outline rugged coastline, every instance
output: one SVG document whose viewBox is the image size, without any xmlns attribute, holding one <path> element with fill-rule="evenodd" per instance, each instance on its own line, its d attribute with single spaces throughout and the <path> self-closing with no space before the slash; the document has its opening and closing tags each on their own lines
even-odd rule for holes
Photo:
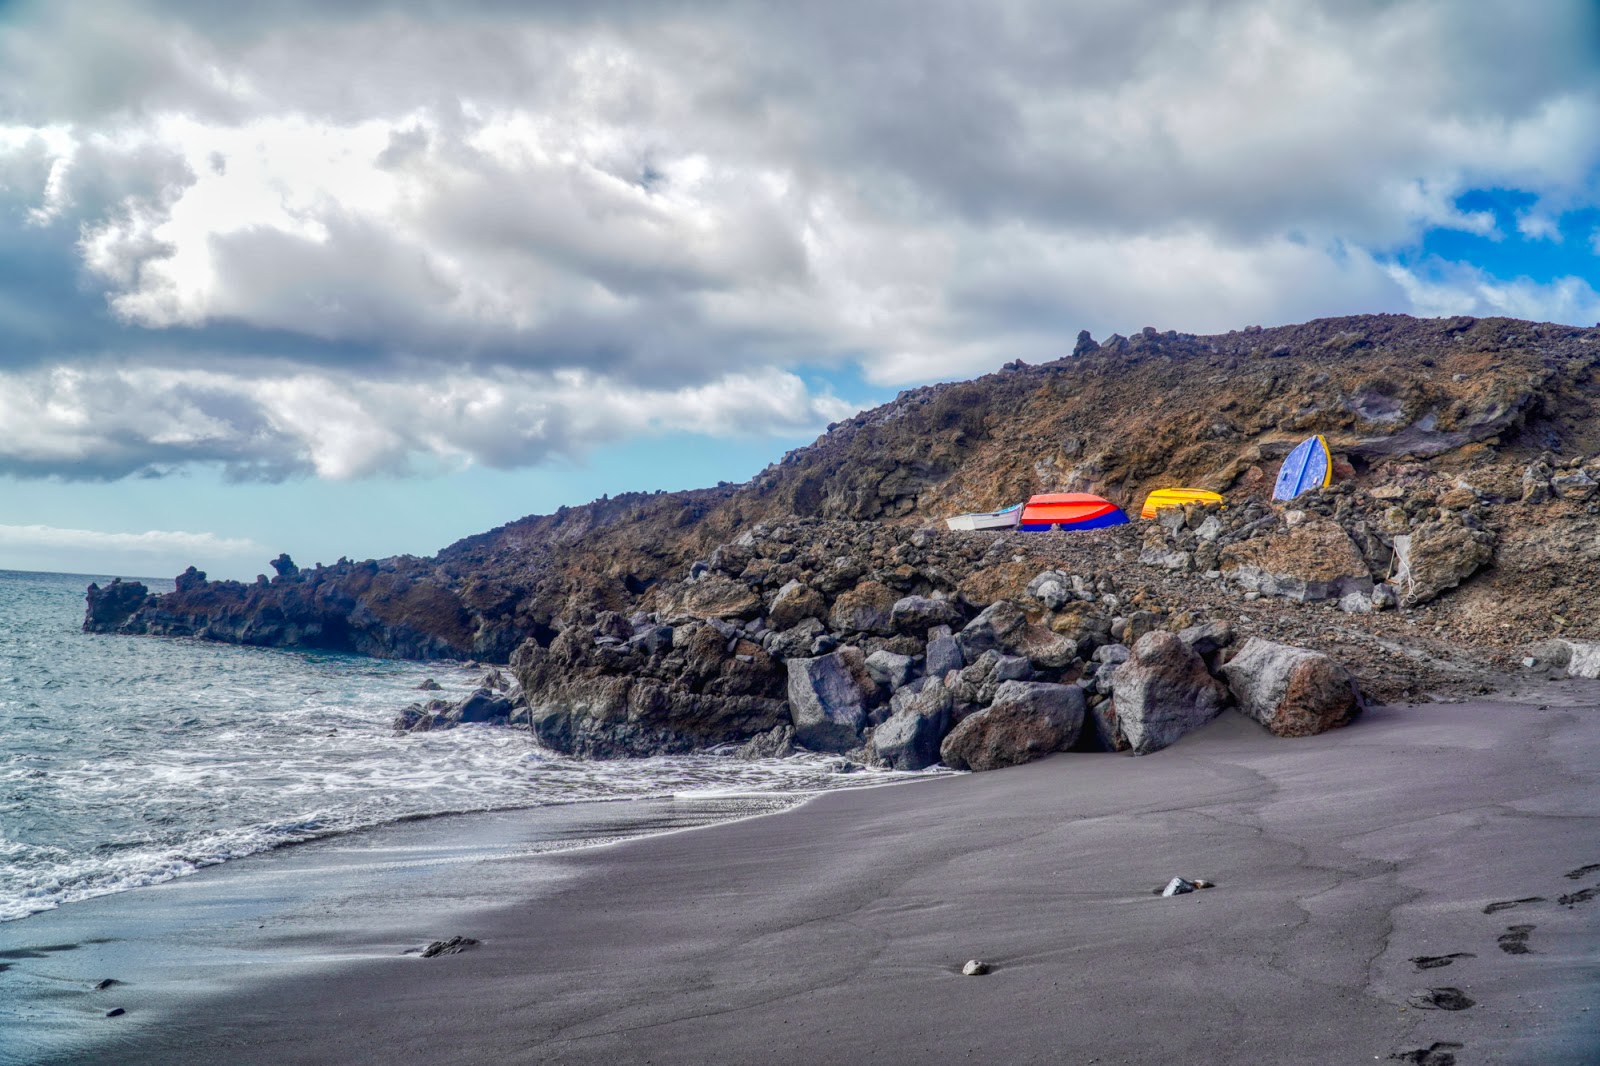
<svg viewBox="0 0 1600 1066">
<path fill-rule="evenodd" d="M 1154 750 L 1144 738 L 1182 733 L 1144 727 L 1136 693 L 1155 682 L 1204 722 L 1251 687 L 1229 660 L 1255 641 L 1327 656 L 1317 729 L 1350 721 L 1346 674 L 1370 700 L 1475 694 L 1519 661 L 1560 669 L 1600 631 L 1582 588 L 1600 578 L 1600 433 L 1592 417 L 1600 331 L 1498 319 L 1420 320 L 1385 314 L 1202 337 L 1150 330 L 1098 343 L 1082 334 L 1073 355 L 1036 368 L 1016 363 L 977 381 L 919 388 L 839 425 L 742 486 L 614 498 L 523 520 L 454 544 L 437 555 L 300 568 L 281 556 L 272 580 L 213 582 L 191 569 L 168 596 L 151 597 L 132 582 L 91 589 L 85 628 L 423 658 L 470 658 L 511 664 L 531 727 L 548 747 L 589 756 L 641 755 L 742 742 L 773 753 L 793 742 L 898 766 L 975 763 L 943 743 L 960 730 L 1010 736 L 989 762 L 1064 748 Z M 1135 507 L 1148 489 L 1177 482 L 1222 492 L 1228 503 L 1165 511 L 1158 522 L 1085 533 L 954 533 L 938 527 L 940 516 L 1056 489 L 1090 490 Z M 1283 506 L 1268 500 L 1275 461 L 1306 433 L 1324 433 L 1335 455 L 1335 483 Z M 1038 734 L 995 728 L 1008 717 L 1055 724 Z M 451 709 L 436 708 L 407 728 L 449 726 Z"/>
</svg>

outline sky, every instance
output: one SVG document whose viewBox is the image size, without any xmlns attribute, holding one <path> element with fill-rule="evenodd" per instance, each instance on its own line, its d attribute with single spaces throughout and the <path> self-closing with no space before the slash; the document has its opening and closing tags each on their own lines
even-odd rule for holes
<svg viewBox="0 0 1600 1066">
<path fill-rule="evenodd" d="M 1080 328 L 1100 337 L 1151 327 L 1205 333 L 1354 313 L 1507 315 L 1591 326 L 1600 314 L 1600 6 L 1589 0 L 987 0 L 813 0 L 805 5 L 708 0 L 343 0 L 0 2 L 0 568 L 168 577 L 192 562 L 216 577 L 254 578 L 282 550 L 304 563 L 433 551 L 464 535 L 602 495 L 744 481 L 833 422 L 909 387 L 1067 355 Z"/>
</svg>

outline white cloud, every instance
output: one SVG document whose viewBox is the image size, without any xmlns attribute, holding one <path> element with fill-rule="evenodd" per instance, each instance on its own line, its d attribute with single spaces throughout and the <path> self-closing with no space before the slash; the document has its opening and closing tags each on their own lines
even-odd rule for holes
<svg viewBox="0 0 1600 1066">
<path fill-rule="evenodd" d="M 1395 265 L 1388 268 L 1391 278 L 1404 289 L 1411 304 L 1419 314 L 1434 316 L 1472 315 L 1477 316 L 1500 316 L 1571 324 L 1600 323 L 1600 295 L 1586 280 L 1568 275 L 1543 284 L 1527 278 L 1500 280 L 1476 268 L 1461 264 L 1433 263 L 1424 272 Z"/>
<path fill-rule="evenodd" d="M 264 550 L 252 540 L 219 537 L 211 533 L 152 530 L 139 533 L 112 532 L 34 525 L 0 525 L 0 550 L 46 550 L 54 552 L 97 551 L 125 552 L 154 555 L 192 553 L 213 556 L 236 556 L 260 554 Z"/>
<path fill-rule="evenodd" d="M 828 393 L 815 394 L 794 374 L 771 370 L 731 374 L 701 385 L 654 389 L 629 385 L 579 370 L 478 372 L 421 367 L 411 376 L 384 380 L 347 372 L 302 369 L 251 376 L 211 370 L 94 366 L 0 375 L 0 424 L 15 428 L 0 439 L 0 471 L 23 474 L 42 472 L 77 478 L 117 477 L 199 461 L 224 462 L 235 478 L 274 478 L 302 472 L 337 479 L 479 464 L 505 469 L 580 454 L 597 443 L 644 434 L 687 432 L 723 437 L 810 434 L 854 409 Z"/>
<path fill-rule="evenodd" d="M 1470 188 L 1520 189 L 1533 199 L 1515 223 L 1525 236 L 1556 239 L 1559 213 L 1590 204 L 1600 155 L 1600 71 L 1591 52 L 1594 6 L 1567 0 L 1494 16 L 1428 0 L 1356 4 L 1250 0 L 1089 2 L 897 3 L 590 5 L 408 4 L 193 6 L 33 5 L 0 30 L 0 202 L 70 247 L 125 339 L 217 339 L 204 366 L 158 351 L 117 366 L 94 354 L 14 346 L 0 361 L 18 369 L 0 413 L 29 427 L 0 449 L 15 471 L 101 474 L 211 460 L 270 477 L 303 470 L 337 478 L 439 463 L 529 464 L 628 434 L 679 430 L 727 434 L 771 423 L 788 433 L 828 420 L 842 405 L 808 393 L 793 369 L 857 361 L 871 381 L 903 384 L 1063 353 L 1079 328 L 1215 330 L 1355 311 L 1532 308 L 1591 319 L 1584 284 L 1504 282 L 1464 266 L 1421 275 L 1384 265 L 1436 228 L 1499 237 L 1495 215 L 1458 206 Z"/>
<path fill-rule="evenodd" d="M 1540 211 L 1521 211 L 1516 216 L 1517 230 L 1525 237 L 1531 240 L 1547 240 L 1561 244 L 1563 237 L 1557 219 L 1548 213 Z"/>
</svg>

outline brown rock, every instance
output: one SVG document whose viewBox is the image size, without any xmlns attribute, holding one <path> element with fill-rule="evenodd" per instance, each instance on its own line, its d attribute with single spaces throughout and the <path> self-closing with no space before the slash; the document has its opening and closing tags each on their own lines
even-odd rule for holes
<svg viewBox="0 0 1600 1066">
<path fill-rule="evenodd" d="M 829 615 L 829 626 L 838 633 L 871 633 L 885 635 L 893 633 L 892 610 L 900 596 L 880 582 L 864 581 L 838 596 Z"/>
<path fill-rule="evenodd" d="M 1354 681 L 1346 670 L 1322 653 L 1252 637 L 1222 669 L 1241 712 L 1257 720 L 1274 734 L 1284 737 L 1312 736 L 1353 722 L 1362 709 L 1362 700 Z"/>
<path fill-rule="evenodd" d="M 1395 583 L 1399 589 L 1401 606 L 1409 607 L 1424 603 L 1457 586 L 1494 559 L 1495 536 L 1486 530 L 1471 528 L 1456 520 L 1439 520 L 1422 524 L 1407 535 L 1393 538 L 1397 560 Z"/>
<path fill-rule="evenodd" d="M 1303 602 L 1336 599 L 1352 591 L 1370 591 L 1373 582 L 1365 561 L 1345 530 L 1333 520 L 1310 515 L 1284 535 L 1252 538 L 1230 546 L 1223 551 L 1221 568 L 1239 585 L 1266 596 L 1278 596 Z"/>
<path fill-rule="evenodd" d="M 790 628 L 806 618 L 825 618 L 827 613 L 827 605 L 821 593 L 798 581 L 790 581 L 777 592 L 769 609 L 767 623 L 772 629 L 781 630 Z"/>
<path fill-rule="evenodd" d="M 661 613 L 664 621 L 674 624 L 696 618 L 749 618 L 759 614 L 761 607 L 760 596 L 746 583 L 718 576 L 708 576 L 685 585 L 662 608 Z"/>
</svg>

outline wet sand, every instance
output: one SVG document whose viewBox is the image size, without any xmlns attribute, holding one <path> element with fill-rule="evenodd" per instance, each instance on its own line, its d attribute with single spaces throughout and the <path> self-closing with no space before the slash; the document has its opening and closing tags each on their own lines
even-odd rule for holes
<svg viewBox="0 0 1600 1066">
<path fill-rule="evenodd" d="M 1600 1061 L 1600 898 L 1584 898 L 1600 874 L 1600 686 L 1565 683 L 1519 691 L 1516 702 L 1376 708 L 1353 727 L 1313 739 L 1277 740 L 1235 714 L 1151 757 L 1061 755 L 1018 769 L 824 796 L 784 813 L 605 847 L 495 864 L 509 885 L 523 877 L 520 901 L 480 907 L 463 898 L 376 923 L 357 905 L 316 926 L 296 969 L 149 1004 L 138 981 L 122 989 L 125 1018 L 95 1020 L 108 1039 L 73 1063 L 724 1063 L 781 1062 L 1353 1063 L 1357 1061 L 1587 1063 Z M 482 942 L 463 953 L 424 960 L 400 951 L 459 934 Z M 1168 899 L 1151 894 L 1173 875 L 1209 878 L 1217 888 Z M 987 977 L 961 977 L 961 964 L 976 957 L 994 967 Z"/>
</svg>

